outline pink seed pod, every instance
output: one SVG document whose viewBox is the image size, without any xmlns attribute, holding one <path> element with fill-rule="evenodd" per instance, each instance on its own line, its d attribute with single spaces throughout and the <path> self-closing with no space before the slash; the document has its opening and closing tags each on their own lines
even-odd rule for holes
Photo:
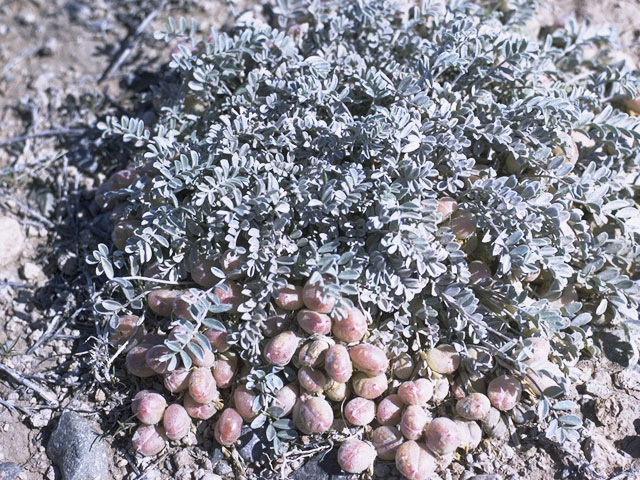
<svg viewBox="0 0 640 480">
<path fill-rule="evenodd" d="M 203 354 L 202 358 L 200 358 L 190 351 L 188 351 L 188 354 L 192 360 L 194 365 L 201 367 L 205 367 L 210 368 L 214 367 L 216 362 L 216 358 L 213 352 L 209 350 L 203 348 Z"/>
<path fill-rule="evenodd" d="M 355 438 L 350 438 L 343 442 L 340 447 L 337 454 L 337 459 L 338 463 L 343 470 L 349 473 L 358 474 L 363 472 L 370 468 L 375 460 L 376 456 L 376 452 L 373 446 L 366 442 Z"/>
<path fill-rule="evenodd" d="M 111 239 L 118 250 L 124 250 L 128 240 L 133 234 L 136 228 L 140 227 L 140 222 L 136 220 L 123 220 L 115 225 L 111 235 Z"/>
<path fill-rule="evenodd" d="M 316 334 L 323 335 L 328 335 L 331 331 L 331 320 L 329 316 L 311 310 L 303 309 L 298 312 L 296 319 L 300 328 L 310 335 Z"/>
<path fill-rule="evenodd" d="M 376 408 L 375 403 L 371 400 L 365 399 L 361 397 L 355 397 L 347 402 L 344 408 L 344 414 L 345 418 L 351 425 L 360 426 L 368 425 L 374 420 Z"/>
<path fill-rule="evenodd" d="M 379 398 L 387 389 L 387 379 L 385 374 L 381 374 L 374 377 L 370 377 L 363 373 L 356 373 L 352 379 L 352 386 L 355 394 L 364 398 L 371 399 Z"/>
<path fill-rule="evenodd" d="M 353 367 L 349 353 L 346 347 L 339 344 L 337 344 L 330 347 L 325 354 L 324 368 L 330 378 L 340 383 L 345 383 L 351 378 L 353 371 Z"/>
<path fill-rule="evenodd" d="M 272 337 L 287 330 L 291 326 L 292 320 L 291 312 L 287 312 L 277 308 L 276 311 L 269 315 L 264 323 L 262 330 L 265 337 Z"/>
<path fill-rule="evenodd" d="M 436 211 L 441 214 L 442 218 L 441 221 L 444 221 L 451 217 L 452 214 L 456 211 L 458 207 L 457 203 L 454 198 L 448 197 L 444 197 L 439 199 Z"/>
<path fill-rule="evenodd" d="M 157 289 L 150 292 L 147 297 L 148 307 L 156 314 L 163 317 L 170 317 L 173 312 L 175 299 L 184 293 L 180 290 Z"/>
<path fill-rule="evenodd" d="M 290 331 L 286 331 L 273 337 L 267 344 L 264 350 L 264 356 L 268 363 L 273 365 L 284 366 L 290 362 L 298 346 L 299 340 L 294 333 Z"/>
<path fill-rule="evenodd" d="M 459 211 L 454 215 L 452 216 L 449 225 L 456 237 L 460 240 L 467 240 L 476 232 L 477 224 L 477 218 L 473 213 L 467 212 Z"/>
<path fill-rule="evenodd" d="M 110 336 L 111 343 L 115 346 L 120 346 L 124 344 L 128 341 L 135 335 L 135 341 L 132 341 L 132 345 L 139 343 L 144 335 L 144 328 L 141 323 L 139 317 L 135 315 L 125 315 L 119 317 L 117 325 L 114 332 Z"/>
<path fill-rule="evenodd" d="M 166 401 L 162 395 L 144 390 L 137 393 L 132 402 L 132 410 L 140 421 L 145 424 L 152 425 L 158 423 L 161 419 L 167 405 Z"/>
<path fill-rule="evenodd" d="M 395 459 L 396 469 L 408 480 L 428 480 L 435 471 L 437 465 L 435 456 L 425 447 L 411 440 L 404 443 L 397 449 Z"/>
<path fill-rule="evenodd" d="M 411 357 L 408 353 L 402 353 L 393 360 L 391 368 L 394 377 L 403 380 L 408 380 L 411 376 L 415 368 L 415 363 Z"/>
<path fill-rule="evenodd" d="M 421 407 L 416 405 L 409 405 L 403 412 L 400 424 L 400 429 L 404 437 L 410 440 L 418 440 L 422 435 L 426 425 L 430 419 L 430 415 Z"/>
<path fill-rule="evenodd" d="M 460 444 L 460 435 L 456 423 L 450 419 L 443 417 L 437 417 L 430 422 L 425 430 L 426 444 L 429 449 L 438 455 L 446 455 L 455 451 Z"/>
<path fill-rule="evenodd" d="M 194 282 L 203 287 L 208 289 L 212 287 L 218 283 L 221 280 L 212 273 L 211 268 L 215 266 L 215 264 L 212 260 L 206 259 L 196 264 L 193 268 L 191 272 L 191 276 Z"/>
<path fill-rule="evenodd" d="M 167 373 L 170 361 L 168 357 L 171 352 L 166 346 L 162 345 L 155 345 L 147 351 L 145 356 L 145 360 L 147 364 L 155 373 L 162 374 Z"/>
<path fill-rule="evenodd" d="M 446 398 L 450 391 L 450 387 L 448 379 L 444 378 L 434 380 L 434 392 L 432 400 L 435 404 L 439 404 L 441 402 Z"/>
<path fill-rule="evenodd" d="M 279 390 L 274 401 L 274 406 L 280 406 L 283 410 L 281 417 L 286 417 L 292 412 L 297 400 L 298 396 L 298 389 L 295 384 L 288 384 Z"/>
<path fill-rule="evenodd" d="M 361 344 L 351 348 L 349 352 L 351 360 L 355 368 L 371 376 L 375 376 L 384 373 L 388 368 L 389 362 L 383 349 L 370 344 Z"/>
<path fill-rule="evenodd" d="M 186 392 L 183 399 L 183 405 L 189 416 L 193 418 L 198 419 L 206 420 L 212 417 L 217 413 L 218 409 L 215 402 L 210 402 L 206 404 L 202 404 L 195 401 L 188 392 Z"/>
<path fill-rule="evenodd" d="M 185 369 L 178 369 L 166 374 L 165 374 L 163 382 L 165 387 L 169 392 L 174 393 L 178 393 L 187 390 L 189 383 L 190 371 Z"/>
<path fill-rule="evenodd" d="M 488 279 L 492 277 L 491 271 L 487 265 L 481 261 L 477 260 L 471 262 L 468 267 L 470 272 L 470 283 L 474 284 L 478 284 L 484 280 Z"/>
<path fill-rule="evenodd" d="M 327 398 L 335 402 L 341 402 L 347 397 L 348 387 L 346 383 L 337 382 L 333 380 L 329 380 L 325 386 L 324 393 Z"/>
<path fill-rule="evenodd" d="M 395 426 L 381 426 L 374 430 L 371 435 L 371 440 L 377 452 L 379 459 L 387 461 L 394 460 L 397 451 L 399 447 L 404 441 L 402 434 Z"/>
<path fill-rule="evenodd" d="M 235 409 L 245 421 L 250 422 L 258 415 L 258 412 L 253 410 L 253 406 L 257 395 L 247 389 L 245 385 L 242 385 L 235 389 L 233 396 Z"/>
<path fill-rule="evenodd" d="M 134 346 L 127 354 L 125 360 L 125 365 L 128 372 L 133 375 L 143 378 L 150 377 L 157 373 L 149 367 L 146 362 L 146 354 L 150 347 L 149 345 L 141 345 Z"/>
<path fill-rule="evenodd" d="M 173 404 L 168 406 L 163 415 L 163 425 L 167 438 L 174 440 L 179 440 L 189 433 L 192 421 L 184 407 L 178 404 Z"/>
<path fill-rule="evenodd" d="M 234 280 L 241 278 L 243 274 L 241 270 L 242 266 L 246 263 L 246 255 L 239 253 L 237 250 L 231 249 L 226 251 L 222 254 L 220 262 L 222 270 L 229 279 Z"/>
<path fill-rule="evenodd" d="M 298 354 L 298 361 L 301 366 L 312 367 L 320 367 L 324 362 L 325 355 L 330 346 L 328 341 L 324 339 L 317 339 L 302 346 Z"/>
<path fill-rule="evenodd" d="M 324 433 L 330 429 L 333 423 L 334 418 L 332 409 L 330 405 L 325 399 L 318 397 L 310 397 L 297 402 L 293 410 L 293 418 L 295 423 L 299 430 L 306 434 L 319 433 Z"/>
<path fill-rule="evenodd" d="M 368 328 L 366 316 L 357 308 L 351 308 L 346 317 L 335 315 L 331 317 L 332 321 L 332 331 L 335 337 L 339 340 L 349 343 L 360 341 L 366 333 Z"/>
<path fill-rule="evenodd" d="M 203 333 L 209 341 L 211 345 L 214 350 L 220 353 L 228 351 L 230 347 L 227 342 L 227 338 L 228 332 L 224 331 L 212 329 L 205 329 Z"/>
<path fill-rule="evenodd" d="M 376 413 L 376 418 L 380 424 L 384 426 L 397 424 L 401 421 L 402 411 L 405 405 L 400 396 L 396 394 L 392 394 L 385 397 L 378 403 Z"/>
<path fill-rule="evenodd" d="M 456 407 L 456 413 L 463 418 L 467 420 L 481 420 L 486 417 L 491 407 L 491 404 L 488 397 L 484 394 L 475 392 L 468 395 L 457 402 Z"/>
<path fill-rule="evenodd" d="M 173 303 L 173 311 L 174 315 L 178 318 L 187 320 L 191 321 L 195 321 L 195 320 L 190 310 L 190 305 L 194 302 L 195 298 L 193 293 L 189 291 L 183 291 L 180 295 L 176 296 Z"/>
<path fill-rule="evenodd" d="M 475 449 L 479 444 L 482 438 L 482 431 L 480 427 L 476 422 L 457 419 L 454 421 L 457 425 L 460 436 L 460 443 L 459 447 L 469 451 Z"/>
<path fill-rule="evenodd" d="M 434 391 L 434 387 L 432 382 L 425 378 L 421 378 L 411 381 L 403 382 L 398 389 L 398 394 L 404 403 L 408 405 L 424 405 L 432 398 Z"/>
<path fill-rule="evenodd" d="M 460 359 L 459 355 L 453 346 L 444 344 L 443 344 L 427 351 L 427 361 L 428 365 L 434 372 L 442 374 L 451 374 L 457 370 L 460 363 Z"/>
<path fill-rule="evenodd" d="M 535 395 L 540 395 L 550 387 L 558 386 L 557 382 L 547 375 L 541 372 L 539 375 L 531 370 L 528 370 L 525 379 L 526 383 L 528 384 Z M 562 377 L 562 372 L 558 366 L 551 362 L 547 361 L 535 364 L 533 368 L 538 371 L 544 370 L 556 376 Z"/>
<path fill-rule="evenodd" d="M 96 191 L 95 200 L 99 207 L 103 209 L 107 209 L 112 207 L 114 203 L 113 199 L 107 199 L 107 193 L 110 192 L 120 190 L 126 188 L 135 182 L 140 177 L 134 169 L 124 169 L 113 173 Z"/>
<path fill-rule="evenodd" d="M 289 311 L 302 309 L 304 305 L 302 298 L 302 287 L 296 286 L 289 284 L 278 291 L 275 300 L 276 305 L 281 309 Z"/>
<path fill-rule="evenodd" d="M 164 449 L 165 445 L 165 441 L 163 437 L 163 433 L 161 429 L 154 425 L 141 425 L 136 430 L 132 438 L 133 448 L 140 454 L 146 456 L 154 456 Z"/>
<path fill-rule="evenodd" d="M 492 380 L 487 387 L 487 396 L 492 406 L 501 411 L 507 411 L 513 409 L 520 399 L 522 391 L 522 384 L 517 378 L 507 375 L 502 375 Z"/>
<path fill-rule="evenodd" d="M 301 387 L 307 391 L 313 393 L 319 393 L 323 391 L 327 381 L 325 375 L 320 370 L 309 367 L 301 367 L 298 372 L 298 381 Z"/>
<path fill-rule="evenodd" d="M 189 383 L 189 393 L 194 400 L 202 404 L 206 404 L 216 399 L 219 395 L 213 375 L 210 368 L 204 367 L 198 367 L 191 372 Z"/>
<path fill-rule="evenodd" d="M 215 295 L 217 296 L 222 304 L 229 305 L 232 307 L 227 313 L 237 313 L 237 309 L 244 299 L 241 287 L 236 283 L 230 280 L 222 282 L 221 286 L 217 286 L 214 290 Z"/>
<path fill-rule="evenodd" d="M 324 294 L 324 288 L 320 285 L 308 282 L 304 285 L 302 296 L 304 304 L 309 310 L 324 314 L 329 314 L 334 308 L 336 301 L 334 297 Z"/>
<path fill-rule="evenodd" d="M 525 364 L 532 366 L 548 361 L 548 358 L 551 352 L 551 346 L 549 342 L 546 338 L 538 336 L 539 337 L 532 337 L 525 339 L 524 344 L 528 351 L 532 353 L 531 357 L 524 361 Z"/>
<path fill-rule="evenodd" d="M 143 271 L 143 276 L 149 278 L 153 278 L 157 279 L 160 278 L 164 278 L 162 273 L 160 264 L 157 262 L 152 262 L 145 267 Z"/>
<path fill-rule="evenodd" d="M 234 408 L 226 408 L 219 417 L 214 428 L 214 437 L 219 444 L 226 446 L 230 446 L 237 441 L 240 436 L 242 427 L 242 418 Z"/>
<path fill-rule="evenodd" d="M 237 367 L 237 357 L 233 352 L 229 352 L 223 355 L 225 356 L 220 356 L 213 367 L 213 374 L 216 384 L 220 388 L 226 388 L 231 386 Z"/>
</svg>

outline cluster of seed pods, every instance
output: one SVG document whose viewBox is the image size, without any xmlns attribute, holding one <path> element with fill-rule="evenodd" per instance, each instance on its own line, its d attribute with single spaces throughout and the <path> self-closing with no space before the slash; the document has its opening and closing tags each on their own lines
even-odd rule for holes
<svg viewBox="0 0 640 480">
<path fill-rule="evenodd" d="M 445 469 L 458 449 L 472 450 L 479 444 L 483 435 L 498 436 L 507 431 L 500 412 L 512 410 L 520 399 L 523 386 L 517 378 L 507 375 L 497 376 L 475 391 L 462 389 L 454 380 L 460 365 L 460 355 L 452 345 L 442 344 L 416 355 L 403 354 L 391 359 L 384 347 L 368 340 L 370 327 L 366 314 L 356 306 L 345 310 L 335 308 L 337 299 L 325 293 L 323 286 L 309 281 L 304 285 L 287 285 L 274 295 L 273 302 L 277 314 L 264 325 L 265 342 L 262 351 L 265 362 L 272 365 L 295 367 L 298 381 L 282 387 L 274 403 L 283 409 L 283 417 L 291 417 L 299 431 L 308 435 L 328 432 L 345 421 L 353 435 L 339 446 L 338 463 L 348 473 L 361 473 L 371 468 L 375 460 L 394 461 L 399 472 L 410 480 L 426 479 L 437 469 Z M 176 327 L 166 335 L 146 334 L 137 315 L 121 316 L 111 341 L 118 346 L 127 343 L 126 367 L 129 373 L 141 377 L 160 375 L 169 394 L 144 390 L 136 394 L 131 407 L 140 424 L 133 436 L 133 446 L 141 455 L 155 455 L 164 449 L 167 440 L 178 441 L 187 435 L 196 421 L 212 421 L 215 440 L 222 445 L 231 446 L 238 440 L 243 423 L 252 421 L 260 412 L 254 410 L 257 393 L 246 388 L 239 373 L 239 358 L 226 342 L 226 332 L 210 329 L 203 330 L 213 349 L 201 358 L 192 355 L 193 367 L 170 371 L 165 340 L 175 338 L 181 327 Z M 216 262 L 205 260 L 191 270 L 191 279 L 201 287 L 214 290 L 222 303 L 230 304 L 232 316 L 243 301 L 240 284 L 244 256 L 228 250 Z M 191 320 L 189 290 L 155 289 L 147 297 L 148 307 L 156 316 Z M 458 210 L 454 199 L 441 199 L 437 211 L 450 221 L 454 233 L 463 240 L 475 233 L 475 218 Z M 530 339 L 534 357 L 530 364 L 542 362 L 548 369 L 549 344 L 542 336 Z M 124 246 L 136 225 L 127 228 L 121 221 L 114 232 L 114 244 Z M 213 267 L 221 268 L 227 278 L 222 284 L 212 271 Z M 486 278 L 486 273 L 476 265 L 470 269 L 472 276 Z M 544 379 L 538 378 L 530 388 L 537 394 Z M 152 265 L 144 274 L 151 277 L 156 273 Z M 135 175 L 119 174 L 117 178 L 135 179 Z M 434 416 L 432 410 L 447 412 L 447 416 Z M 114 181 L 121 189 L 123 181 Z"/>
</svg>

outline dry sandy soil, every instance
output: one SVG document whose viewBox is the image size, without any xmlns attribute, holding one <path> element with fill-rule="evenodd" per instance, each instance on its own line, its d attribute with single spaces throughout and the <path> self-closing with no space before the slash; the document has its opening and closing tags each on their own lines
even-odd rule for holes
<svg viewBox="0 0 640 480">
<path fill-rule="evenodd" d="M 112 446 L 110 478 L 166 478 L 199 479 L 212 470 L 224 478 L 236 478 L 229 463 L 212 453 L 211 442 L 201 441 L 196 448 L 170 450 L 158 460 L 137 461 L 122 431 L 128 420 L 126 394 L 137 386 L 120 384 L 116 381 L 97 383 L 88 340 L 100 327 L 91 311 L 92 273 L 83 260 L 97 243 L 108 240 L 110 226 L 105 214 L 100 214 L 92 201 L 94 188 L 127 156 L 121 144 L 100 139 L 94 123 L 108 114 L 146 115 L 150 105 L 140 102 L 139 94 L 147 90 L 171 48 L 154 41 L 151 34 L 169 14 L 195 16 L 206 26 L 220 26 L 231 17 L 228 5 L 222 1 L 158 1 L 162 9 L 151 2 L 124 0 L 0 0 L 0 212 L 19 221 L 25 238 L 11 238 L 14 243 L 23 242 L 21 256 L 0 268 L 0 462 L 14 462 L 20 467 L 19 480 L 62 478 L 44 449 L 61 409 L 74 410 L 94 419 Z M 600 360 L 584 360 L 580 365 L 585 375 L 578 389 L 586 425 L 583 442 L 563 450 L 544 440 L 543 432 L 516 430 L 508 444 L 489 442 L 473 454 L 456 460 L 448 472 L 451 478 L 466 478 L 483 473 L 514 479 L 589 478 L 640 479 L 640 373 L 625 368 L 628 351 L 617 330 L 603 330 L 597 335 L 605 356 Z M 569 13 L 613 24 L 621 30 L 623 47 L 628 54 L 640 59 L 640 2 L 631 0 L 560 0 L 544 7 L 539 18 L 544 26 Z M 394 473 L 383 465 L 375 476 L 392 478 Z M 0 468 L 0 479 L 12 478 Z M 197 435 L 211 438 L 204 430 Z"/>
</svg>

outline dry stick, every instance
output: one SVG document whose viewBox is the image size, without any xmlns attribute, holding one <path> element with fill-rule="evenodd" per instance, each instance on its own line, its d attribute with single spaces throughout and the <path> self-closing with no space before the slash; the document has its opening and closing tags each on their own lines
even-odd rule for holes
<svg viewBox="0 0 640 480">
<path fill-rule="evenodd" d="M 59 403 L 55 394 L 43 389 L 35 383 L 33 382 L 14 370 L 0 362 L 0 371 L 11 377 L 16 382 L 32 390 L 42 398 L 50 405 L 54 407 L 58 407 Z"/>
<path fill-rule="evenodd" d="M 7 194 L 6 192 L 2 191 L 3 196 L 15 203 L 22 211 L 41 222 L 46 226 L 51 229 L 55 228 L 55 224 L 38 212 L 32 209 L 22 202 L 16 198 L 11 195 Z"/>
<path fill-rule="evenodd" d="M 55 336 L 54 334 L 58 327 L 63 317 L 60 313 L 54 317 L 52 322 L 48 325 L 47 329 L 38 339 L 34 344 L 34 345 L 27 350 L 28 355 L 32 354 L 36 349 L 46 341 Z M 74 311 L 74 313 L 65 321 L 65 325 L 70 321 L 74 320 L 81 312 L 90 308 L 86 306 L 82 306 Z"/>
<path fill-rule="evenodd" d="M 120 67 L 132 51 L 139 37 L 149 24 L 164 8 L 166 0 L 163 0 L 159 6 L 152 11 L 143 19 L 134 32 L 128 35 L 122 43 L 118 52 L 118 56 L 113 60 L 110 63 L 97 82 L 100 83 L 107 79 L 110 75 L 120 68 Z"/>
<path fill-rule="evenodd" d="M 56 136 L 75 135 L 85 133 L 86 131 L 85 129 L 63 128 L 61 129 L 55 129 L 45 130 L 24 135 L 20 136 L 1 142 L 0 143 L 0 148 L 24 141 L 29 139 L 43 137 L 52 136 Z"/>
</svg>

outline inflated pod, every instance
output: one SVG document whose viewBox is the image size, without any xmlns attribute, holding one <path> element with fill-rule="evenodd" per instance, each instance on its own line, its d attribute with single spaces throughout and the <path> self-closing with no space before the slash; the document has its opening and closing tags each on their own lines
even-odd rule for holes
<svg viewBox="0 0 640 480">
<path fill-rule="evenodd" d="M 161 289 L 157 289 L 150 292 L 147 297 L 147 302 L 150 309 L 156 314 L 163 317 L 170 317 L 173 312 L 175 300 L 185 293 L 181 290 Z"/>
<path fill-rule="evenodd" d="M 245 385 L 242 385 L 235 389 L 233 396 L 235 409 L 245 421 L 250 422 L 259 414 L 253 408 L 257 395 L 247 389 Z"/>
<path fill-rule="evenodd" d="M 204 335 L 209 341 L 213 349 L 218 352 L 221 353 L 225 352 L 229 350 L 230 346 L 227 341 L 228 332 L 227 331 L 212 329 L 205 329 L 203 333 Z"/>
<path fill-rule="evenodd" d="M 310 367 L 319 367 L 323 365 L 326 352 L 330 347 L 330 345 L 328 341 L 324 339 L 317 339 L 303 345 L 298 354 L 298 362 L 301 366 Z"/>
<path fill-rule="evenodd" d="M 417 440 L 421 437 L 426 426 L 430 419 L 430 415 L 422 407 L 415 405 L 411 405 L 406 407 L 402 415 L 400 425 L 400 429 L 404 437 L 410 440 Z"/>
<path fill-rule="evenodd" d="M 339 402 L 343 401 L 346 397 L 348 392 L 348 387 L 346 383 L 337 382 L 333 380 L 329 380 L 325 385 L 324 393 L 327 398 L 335 402 Z"/>
<path fill-rule="evenodd" d="M 392 361 L 391 368 L 394 377 L 403 380 L 408 380 L 412 375 L 415 368 L 415 363 L 411 357 L 408 353 L 402 353 Z"/>
<path fill-rule="evenodd" d="M 145 360 L 148 367 L 158 374 L 164 374 L 168 372 L 171 351 L 165 345 L 156 345 L 148 349 L 145 356 Z"/>
<path fill-rule="evenodd" d="M 328 335 L 331 331 L 331 318 L 327 315 L 306 309 L 302 309 L 297 313 L 296 318 L 297 322 L 301 329 L 310 335 L 316 334 L 321 335 Z"/>
<path fill-rule="evenodd" d="M 238 308 L 244 299 L 241 287 L 236 283 L 230 280 L 226 280 L 214 289 L 214 293 L 219 299 L 220 303 L 232 306 L 228 313 L 237 313 Z"/>
<path fill-rule="evenodd" d="M 264 356 L 268 363 L 279 366 L 285 366 L 290 362 L 298 347 L 299 341 L 298 337 L 292 331 L 287 331 L 277 335 L 268 341 L 264 349 Z"/>
<path fill-rule="evenodd" d="M 379 398 L 387 389 L 387 379 L 385 374 L 381 374 L 374 377 L 370 377 L 363 373 L 356 373 L 352 379 L 352 387 L 355 394 L 364 398 L 371 399 Z"/>
<path fill-rule="evenodd" d="M 436 346 L 436 347 L 427 351 L 427 364 L 434 372 L 442 374 L 452 374 L 458 369 L 460 362 L 460 358 L 458 353 L 453 346 L 444 344 Z"/>
<path fill-rule="evenodd" d="M 320 285 L 308 282 L 304 285 L 302 296 L 303 302 L 307 309 L 324 314 L 330 313 L 335 305 L 336 299 L 324 292 L 324 287 Z"/>
<path fill-rule="evenodd" d="M 439 455 L 446 455 L 455 451 L 460 445 L 460 435 L 456 423 L 451 419 L 444 417 L 438 417 L 430 421 L 425 430 L 425 434 L 426 444 L 429 449 Z"/>
<path fill-rule="evenodd" d="M 206 404 L 216 399 L 219 395 L 215 381 L 211 369 L 206 367 L 199 367 L 194 369 L 191 373 L 189 381 L 189 393 L 194 400 L 199 403 Z"/>
<path fill-rule="evenodd" d="M 400 423 L 402 415 L 402 411 L 405 405 L 400 396 L 396 394 L 385 396 L 378 404 L 376 410 L 376 419 L 382 426 L 393 425 Z"/>
<path fill-rule="evenodd" d="M 456 413 L 463 418 L 467 420 L 481 420 L 486 417 L 491 407 L 491 403 L 488 397 L 481 393 L 474 392 L 459 400 L 456 405 Z"/>
<path fill-rule="evenodd" d="M 376 411 L 376 404 L 371 400 L 365 399 L 361 397 L 356 397 L 346 402 L 344 409 L 344 414 L 345 418 L 351 425 L 360 426 L 368 425 L 374 420 Z"/>
<path fill-rule="evenodd" d="M 289 415 L 292 411 L 298 398 L 299 390 L 295 384 L 288 384 L 279 390 L 274 401 L 274 406 L 280 406 L 283 410 L 281 417 L 285 417 Z"/>
<path fill-rule="evenodd" d="M 346 347 L 340 344 L 337 344 L 330 347 L 325 353 L 324 368 L 330 378 L 337 382 L 344 383 L 348 381 L 351 377 L 353 372 L 353 367 L 349 353 Z"/>
<path fill-rule="evenodd" d="M 356 308 L 351 308 L 345 317 L 338 315 L 331 316 L 332 322 L 332 331 L 334 336 L 338 339 L 347 343 L 351 343 L 359 341 L 363 338 L 367 331 L 368 327 L 367 320 L 362 311 Z"/>
<path fill-rule="evenodd" d="M 178 393 L 187 390 L 189 383 L 190 371 L 186 369 L 178 369 L 164 375 L 163 382 L 166 389 L 172 393 Z"/>
<path fill-rule="evenodd" d="M 424 446 L 414 441 L 410 440 L 402 444 L 396 451 L 395 460 L 396 467 L 401 474 L 408 480 L 428 480 L 435 471 L 437 465 L 435 456 Z"/>
<path fill-rule="evenodd" d="M 141 344 L 133 347 L 127 354 L 125 358 L 125 365 L 128 372 L 133 375 L 143 378 L 150 377 L 157 373 L 146 364 L 146 355 L 151 346 L 152 345 L 145 345 Z"/>
<path fill-rule="evenodd" d="M 278 291 L 275 300 L 276 305 L 280 308 L 287 311 L 298 310 L 304 307 L 303 296 L 303 291 L 302 287 L 289 284 Z"/>
<path fill-rule="evenodd" d="M 143 424 L 136 429 L 132 438 L 132 442 L 135 450 L 142 455 L 147 456 L 154 456 L 164 449 L 166 442 L 165 443 L 163 432 L 161 428 L 155 425 L 145 425 Z"/>
<path fill-rule="evenodd" d="M 221 269 L 229 279 L 234 280 L 241 278 L 243 274 L 242 268 L 247 259 L 246 255 L 237 249 L 230 249 L 223 253 L 220 260 Z"/>
<path fill-rule="evenodd" d="M 376 457 L 376 452 L 373 446 L 366 442 L 355 438 L 351 438 L 344 441 L 341 445 L 338 451 L 337 458 L 338 463 L 343 470 L 349 473 L 356 474 L 362 473 L 371 467 Z"/>
<path fill-rule="evenodd" d="M 332 409 L 329 403 L 322 398 L 316 397 L 309 397 L 298 401 L 295 406 L 293 412 L 293 418 L 295 423 L 299 430 L 307 434 L 327 432 L 332 426 L 334 417 Z"/>
<path fill-rule="evenodd" d="M 492 406 L 501 411 L 507 411 L 513 409 L 520 399 L 522 391 L 522 384 L 517 378 L 507 375 L 502 375 L 492 380 L 487 387 L 487 395 Z"/>
<path fill-rule="evenodd" d="M 173 404 L 168 406 L 163 415 L 163 425 L 167 438 L 174 440 L 179 440 L 188 434 L 192 424 L 191 419 L 184 407 L 178 404 Z"/>
<path fill-rule="evenodd" d="M 398 389 L 398 394 L 403 402 L 408 405 L 424 405 L 432 398 L 434 391 L 434 387 L 432 382 L 425 378 L 420 378 L 413 381 L 406 381 L 401 384 Z"/>
<path fill-rule="evenodd" d="M 457 211 L 458 205 L 455 199 L 448 197 L 443 197 L 438 200 L 438 204 L 436 210 L 441 216 L 441 221 L 444 221 L 451 217 L 452 214 Z"/>
<path fill-rule="evenodd" d="M 386 461 L 393 460 L 399 447 L 404 441 L 404 439 L 400 431 L 395 426 L 380 426 L 373 431 L 371 435 L 371 440 L 377 452 L 379 458 Z"/>
<path fill-rule="evenodd" d="M 232 384 L 237 368 L 237 356 L 232 352 L 228 352 L 219 356 L 213 368 L 213 374 L 216 384 L 220 388 L 227 388 Z"/>
<path fill-rule="evenodd" d="M 112 231 L 111 238 L 114 244 L 118 250 L 124 250 L 128 240 L 134 233 L 136 229 L 140 226 L 140 222 L 136 220 L 124 220 L 117 223 Z"/>
<path fill-rule="evenodd" d="M 199 403 L 194 400 L 188 392 L 186 392 L 183 399 L 183 405 L 189 416 L 193 418 L 198 419 L 206 420 L 214 416 L 218 411 L 218 407 L 214 401 L 210 402 L 206 404 Z"/>
<path fill-rule="evenodd" d="M 303 366 L 298 371 L 298 382 L 302 388 L 311 393 L 319 393 L 323 391 L 327 381 L 325 375 L 319 369 Z"/>
<path fill-rule="evenodd" d="M 151 425 L 156 424 L 160 421 L 167 406 L 166 401 L 163 396 L 157 393 L 144 390 L 137 393 L 132 402 L 131 409 L 141 423 Z"/>
<path fill-rule="evenodd" d="M 194 266 L 191 272 L 191 277 L 194 282 L 203 287 L 208 289 L 216 285 L 221 279 L 213 274 L 211 269 L 216 266 L 215 262 L 209 259 L 205 259 Z"/>
<path fill-rule="evenodd" d="M 214 430 L 214 437 L 219 444 L 226 446 L 230 446 L 237 441 L 240 436 L 242 427 L 242 418 L 234 408 L 226 408 L 222 412 L 215 425 Z"/>
<path fill-rule="evenodd" d="M 354 367 L 359 370 L 371 376 L 375 376 L 386 372 L 389 366 L 389 362 L 384 351 L 380 348 L 374 345 L 368 344 L 361 344 L 350 348 L 349 354 Z"/>
<path fill-rule="evenodd" d="M 120 346 L 124 344 L 135 336 L 135 341 L 132 341 L 132 344 L 140 343 L 144 334 L 144 328 L 140 321 L 140 316 L 132 315 L 119 316 L 117 324 L 113 332 L 110 336 L 111 343 L 116 346 Z"/>
</svg>

